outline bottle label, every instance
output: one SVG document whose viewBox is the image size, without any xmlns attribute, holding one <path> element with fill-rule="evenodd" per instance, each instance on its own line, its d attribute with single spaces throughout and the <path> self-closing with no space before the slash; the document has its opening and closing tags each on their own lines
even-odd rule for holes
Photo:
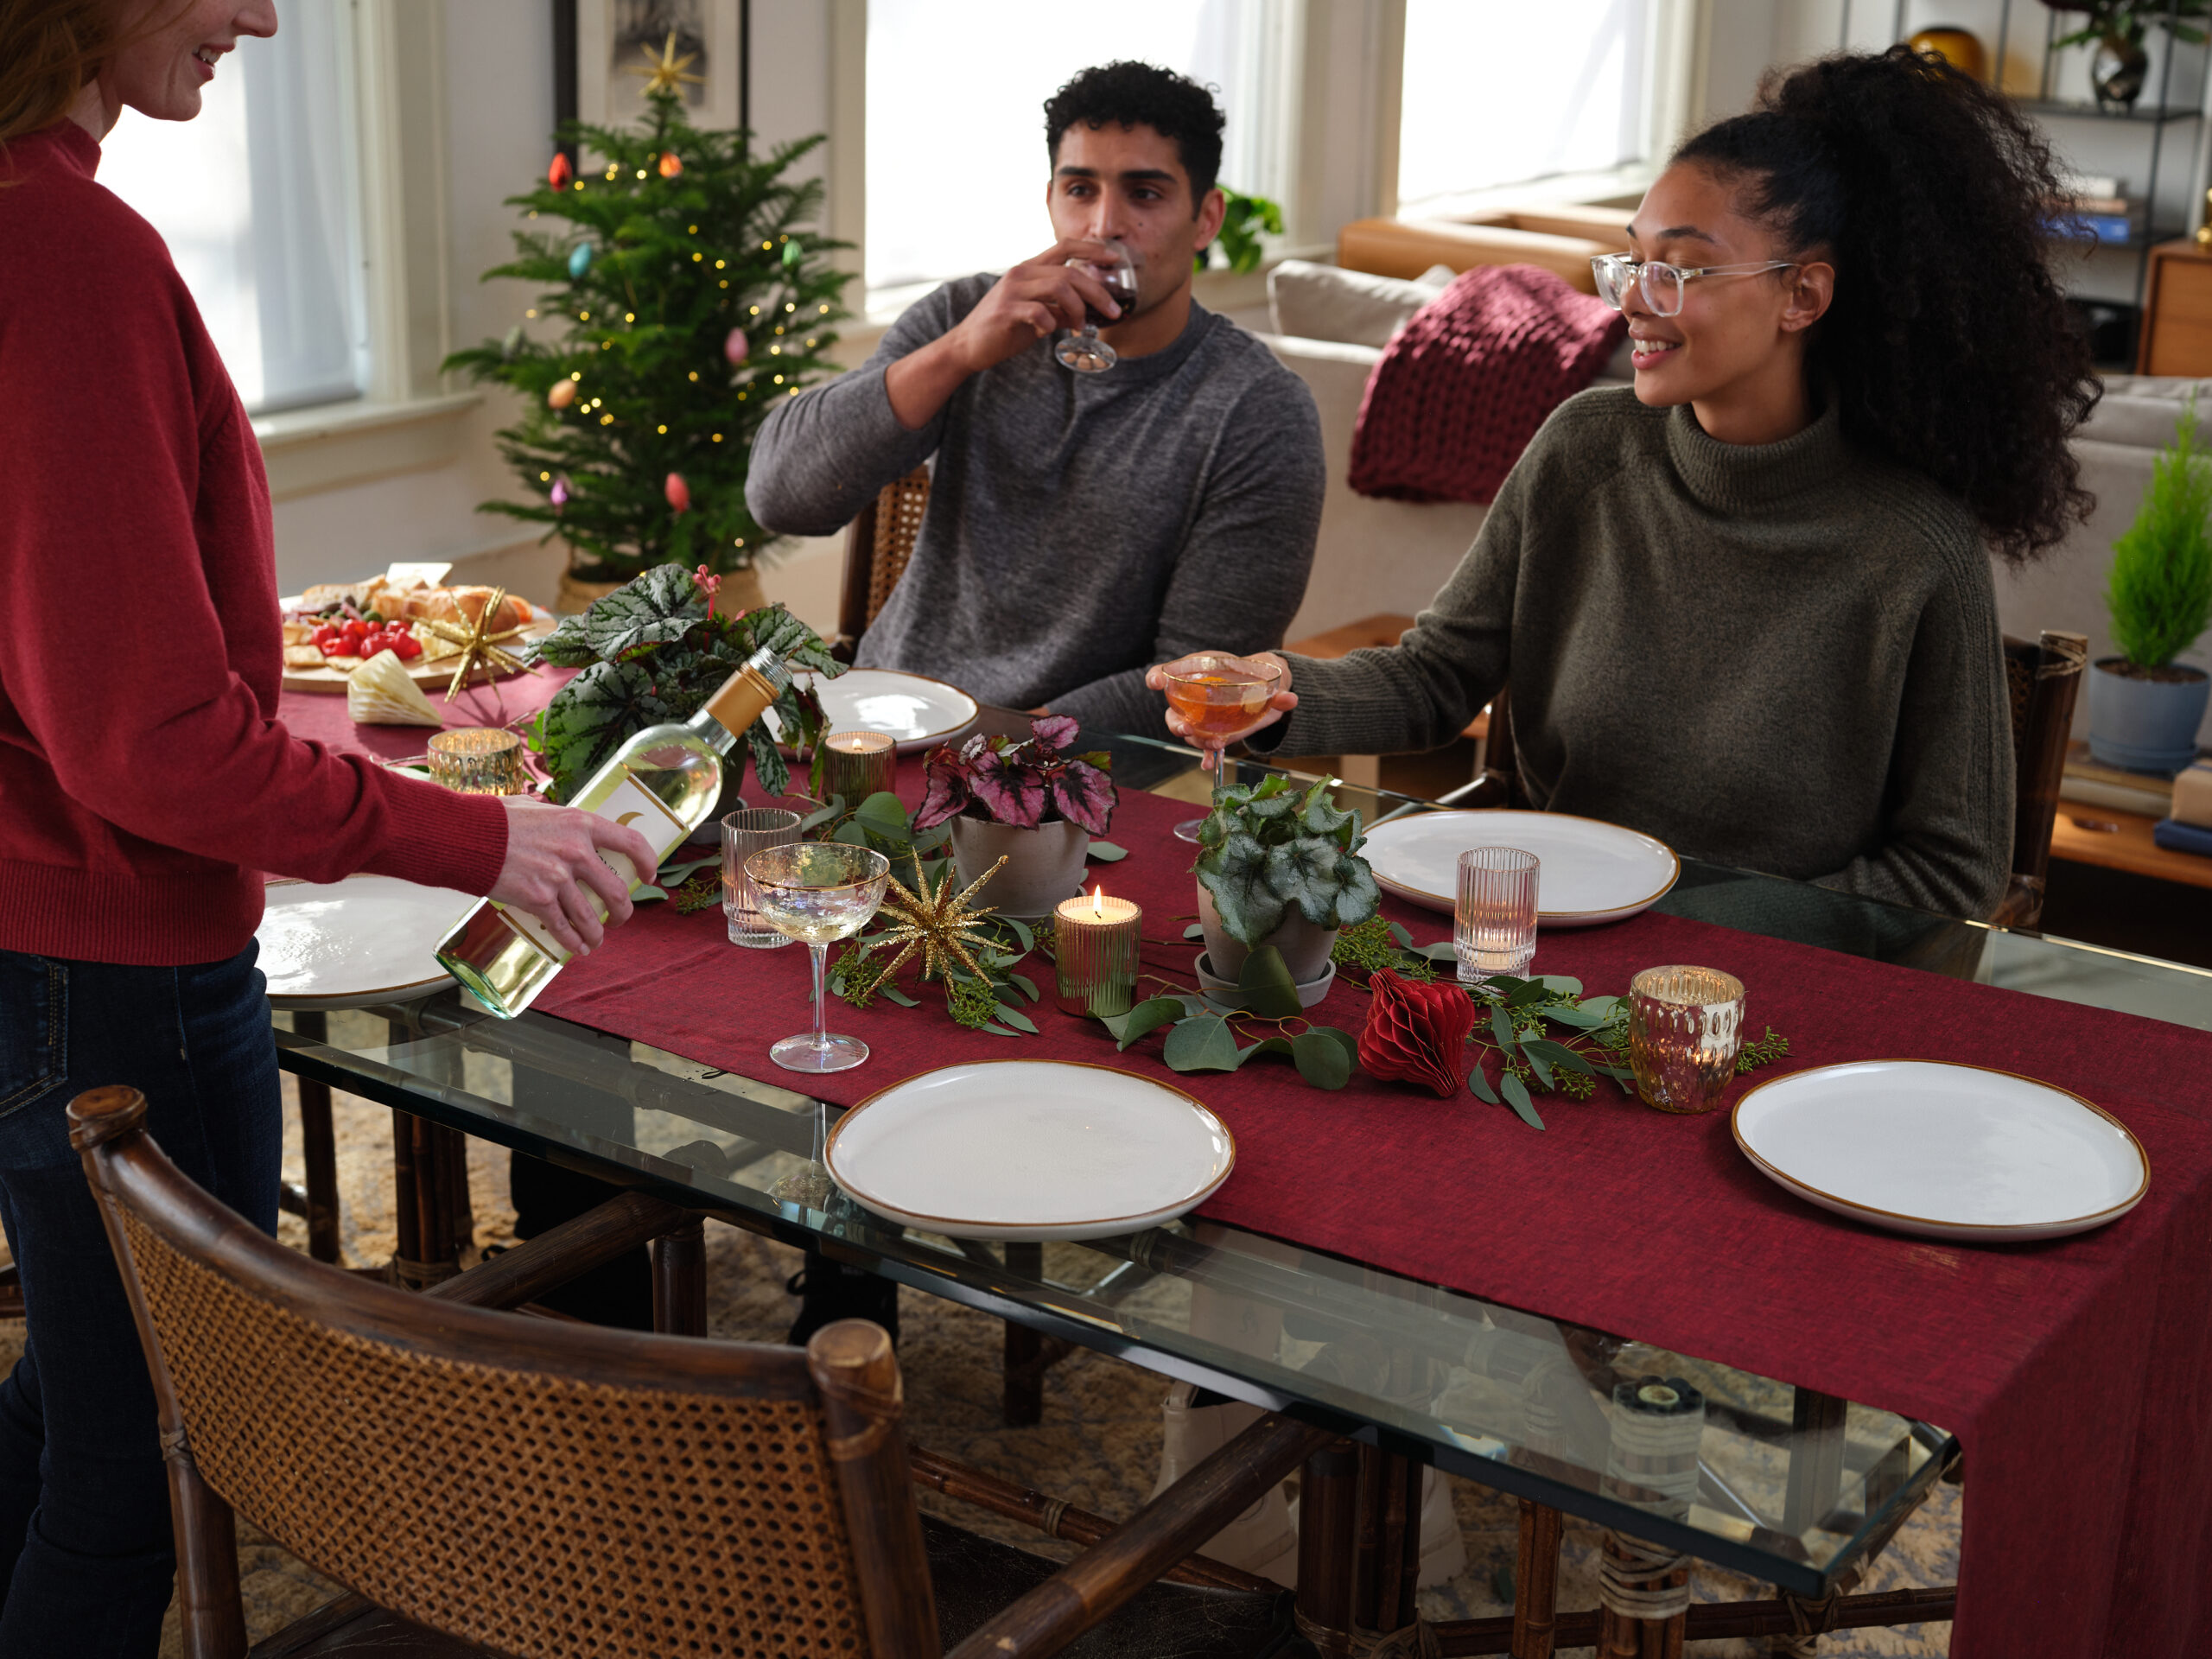
<svg viewBox="0 0 2212 1659">
<path fill-rule="evenodd" d="M 626 764 L 620 779 L 607 798 L 589 809 L 599 816 L 637 830 L 656 849 L 655 870 L 687 833 L 688 829 L 658 798 L 639 785 Z M 511 907 L 499 906 L 502 915 L 518 931 L 558 963 L 570 957 L 537 917 Z M 652 880 L 650 874 L 641 878 L 629 860 L 619 852 L 602 850 L 599 857 L 622 880 L 632 894 Z M 594 893 L 591 901 L 604 917 L 604 908 Z"/>
</svg>

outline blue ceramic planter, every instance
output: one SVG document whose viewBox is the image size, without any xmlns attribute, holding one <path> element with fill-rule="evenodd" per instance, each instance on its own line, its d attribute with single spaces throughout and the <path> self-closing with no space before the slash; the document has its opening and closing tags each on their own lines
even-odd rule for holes
<svg viewBox="0 0 2212 1659">
<path fill-rule="evenodd" d="M 2090 751 L 2094 760 L 2110 767 L 2171 776 L 2193 762 L 2197 756 L 2196 734 L 2212 694 L 2212 680 L 2202 671 L 2189 670 L 2193 678 L 2173 682 L 2126 677 L 2109 671 L 2121 658 L 2099 658 L 2088 677 Z"/>
</svg>

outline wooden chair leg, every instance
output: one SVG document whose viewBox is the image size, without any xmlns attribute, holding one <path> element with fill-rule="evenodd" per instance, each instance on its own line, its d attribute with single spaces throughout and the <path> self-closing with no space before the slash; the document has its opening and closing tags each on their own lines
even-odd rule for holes
<svg viewBox="0 0 2212 1659">
<path fill-rule="evenodd" d="M 707 1335 L 707 1281 L 702 1221 L 695 1216 L 682 1226 L 655 1239 L 652 1244 L 654 1330 L 664 1334 L 700 1337 Z"/>
<path fill-rule="evenodd" d="M 1311 1454 L 1304 1465 L 1300 1491 L 1296 1627 L 1324 1659 L 1347 1659 L 1351 1651 L 1357 1542 L 1360 1447 L 1345 1439 Z"/>
<path fill-rule="evenodd" d="M 1556 1597 L 1563 1517 L 1560 1511 L 1523 1497 L 1520 1502 L 1519 1548 L 1516 1565 L 1511 1659 L 1552 1659 L 1557 1624 Z"/>
</svg>

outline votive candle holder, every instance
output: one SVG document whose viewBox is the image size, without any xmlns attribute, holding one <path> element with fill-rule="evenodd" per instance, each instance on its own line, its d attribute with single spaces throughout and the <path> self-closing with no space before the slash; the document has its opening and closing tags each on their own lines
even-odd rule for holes
<svg viewBox="0 0 2212 1659">
<path fill-rule="evenodd" d="M 522 739 L 515 731 L 496 728 L 457 728 L 440 731 L 429 739 L 429 768 L 433 780 L 458 793 L 502 796 L 521 794 L 530 788 L 530 780 L 522 761 Z"/>
<path fill-rule="evenodd" d="M 1061 1012 L 1078 1017 L 1123 1014 L 1135 1005 L 1141 950 L 1141 910 L 1135 902 L 1096 893 L 1064 900 L 1055 910 L 1056 1004 Z"/>
<path fill-rule="evenodd" d="M 1713 1110 L 1733 1076 L 1747 1001 L 1743 982 L 1720 970 L 1681 964 L 1644 969 L 1634 976 L 1630 986 L 1630 1062 L 1640 1096 L 1648 1105 L 1669 1113 L 1689 1115 Z"/>
<path fill-rule="evenodd" d="M 1503 846 L 1483 846 L 1463 851 L 1458 858 L 1453 944 L 1460 982 L 1479 983 L 1496 975 L 1525 976 L 1534 959 L 1537 938 L 1540 860 L 1531 852 Z"/>
<path fill-rule="evenodd" d="M 891 734 L 870 730 L 849 730 L 830 734 L 823 741 L 824 765 L 823 787 L 824 798 L 842 795 L 847 809 L 855 808 L 872 794 L 893 791 L 897 762 L 895 741 Z"/>
</svg>

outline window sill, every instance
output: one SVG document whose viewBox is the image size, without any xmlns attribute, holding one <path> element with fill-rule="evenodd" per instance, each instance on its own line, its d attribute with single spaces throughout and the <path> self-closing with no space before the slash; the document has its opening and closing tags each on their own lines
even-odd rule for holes
<svg viewBox="0 0 2212 1659">
<path fill-rule="evenodd" d="M 480 393 L 468 392 L 404 401 L 358 400 L 281 412 L 255 419 L 252 428 L 262 449 L 273 500 L 284 500 L 402 474 L 443 466 L 457 458 L 461 422 L 481 401 Z"/>
<path fill-rule="evenodd" d="M 1415 202 L 1401 204 L 1393 216 L 1402 219 L 1464 219 L 1494 212 L 1555 206 L 1634 205 L 1663 169 L 1663 166 L 1646 160 L 1598 171 L 1561 175 L 1471 192 L 1429 197 Z"/>
</svg>

